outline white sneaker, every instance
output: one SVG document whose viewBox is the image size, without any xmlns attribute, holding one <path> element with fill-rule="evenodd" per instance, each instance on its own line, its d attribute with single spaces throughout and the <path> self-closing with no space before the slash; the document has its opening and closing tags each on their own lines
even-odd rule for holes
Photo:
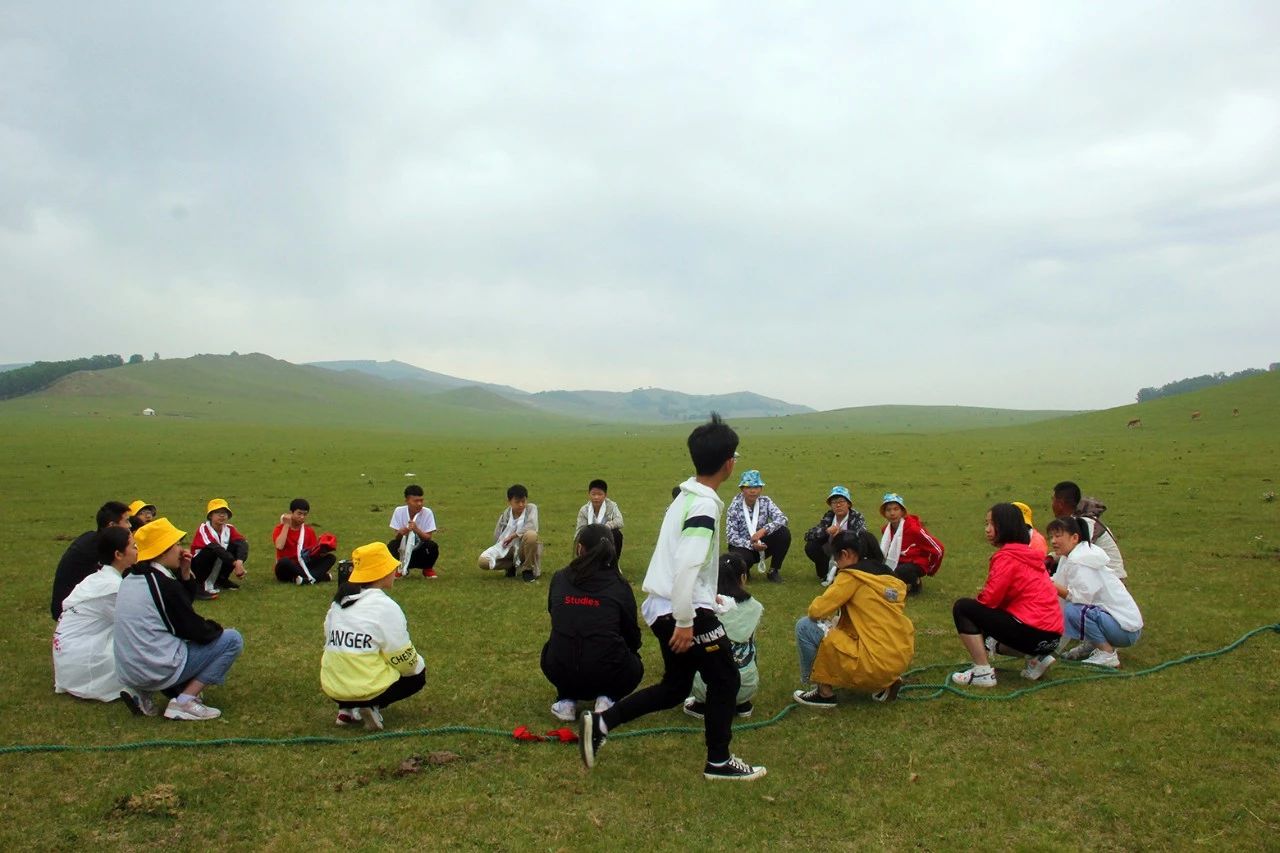
<svg viewBox="0 0 1280 853">
<path fill-rule="evenodd" d="M 597 696 L 594 707 L 594 711 L 597 715 L 602 714 L 611 708 L 614 704 L 613 700 L 606 696 Z"/>
<path fill-rule="evenodd" d="M 303 585 L 304 581 L 301 575 L 297 575 L 299 576 L 295 576 L 294 581 L 295 585 Z"/>
<path fill-rule="evenodd" d="M 559 699 L 550 706 L 551 714 L 559 720 L 566 722 L 573 722 L 576 718 L 576 704 L 575 700 L 569 699 Z"/>
<path fill-rule="evenodd" d="M 975 668 L 971 668 L 965 671 L 953 673 L 950 678 L 955 684 L 962 685 L 967 685 L 977 687 L 994 687 L 997 683 L 996 675 L 994 669 L 984 673 L 976 673 Z"/>
<path fill-rule="evenodd" d="M 381 731 L 384 727 L 383 718 L 379 708 L 372 706 L 366 706 L 357 710 L 363 721 L 366 730 L 375 731 Z"/>
<path fill-rule="evenodd" d="M 1077 661 L 1082 660 L 1090 656 L 1096 648 L 1088 642 L 1082 641 L 1078 645 L 1062 654 L 1061 658 L 1065 660 Z"/>
<path fill-rule="evenodd" d="M 1090 656 L 1081 661 L 1085 664 L 1115 669 L 1120 668 L 1120 662 L 1116 651 L 1107 652 L 1099 648 L 1095 648 Z"/>
<path fill-rule="evenodd" d="M 1026 659 L 1026 664 L 1021 673 L 1022 677 L 1029 680 L 1038 680 L 1056 661 L 1055 657 L 1051 655 L 1043 655 L 1038 657 L 1030 657 Z"/>
<path fill-rule="evenodd" d="M 136 716 L 157 716 L 160 712 L 154 703 L 149 693 L 145 691 L 132 691 L 128 689 L 121 691 L 120 697 L 130 711 Z"/>
<path fill-rule="evenodd" d="M 199 699 L 194 699 L 186 703 L 180 703 L 176 697 L 169 701 L 163 715 L 166 719 L 192 721 L 202 721 L 215 719 L 221 716 L 220 710 L 203 704 Z"/>
</svg>

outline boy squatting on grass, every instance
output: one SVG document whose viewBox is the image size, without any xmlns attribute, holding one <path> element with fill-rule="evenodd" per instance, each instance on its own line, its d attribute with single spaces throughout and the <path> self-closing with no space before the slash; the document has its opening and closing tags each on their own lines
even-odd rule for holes
<svg viewBox="0 0 1280 853">
<path fill-rule="evenodd" d="M 280 520 L 271 534 L 276 554 L 275 575 L 278 581 L 300 585 L 331 581 L 331 571 L 336 562 L 337 538 L 328 533 L 318 537 L 313 528 L 305 524 L 311 508 L 308 501 L 303 498 L 296 498 L 290 502 L 289 513 L 280 515 Z"/>
<path fill-rule="evenodd" d="M 588 502 L 579 510 L 575 524 L 574 541 L 577 542 L 582 531 L 588 524 L 601 524 L 609 529 L 613 540 L 615 555 L 615 565 L 622 552 L 623 546 L 623 516 L 617 504 L 608 498 L 608 484 L 602 479 L 593 479 L 588 486 Z"/>
<path fill-rule="evenodd" d="M 405 503 L 394 511 L 389 525 L 396 533 L 395 538 L 387 543 L 389 551 L 401 562 L 401 576 L 413 569 L 421 569 L 424 578 L 435 580 L 438 576 L 435 568 L 439 554 L 439 547 L 434 538 L 437 527 L 433 511 L 424 505 L 424 491 L 420 485 L 410 484 L 404 490 Z M 406 561 L 406 547 L 408 552 Z"/>
<path fill-rule="evenodd" d="M 196 592 L 196 598 L 204 600 L 215 598 L 221 590 L 236 590 L 240 586 L 230 579 L 233 573 L 238 578 L 243 578 L 245 574 L 244 562 L 248 559 L 249 547 L 248 541 L 230 522 L 232 512 L 224 498 L 214 498 L 208 502 L 206 509 L 206 521 L 199 526 L 193 539 L 191 565 L 191 571 L 203 586 Z M 214 571 L 217 567 L 216 582 Z"/>
<path fill-rule="evenodd" d="M 382 542 L 360 546 L 353 553 L 354 565 L 348 580 L 341 582 L 325 619 L 326 642 L 321 663 L 321 685 L 324 693 L 338 703 L 337 725 L 362 722 L 367 730 L 383 729 L 382 709 L 423 689 L 425 682 L 425 664 L 413 645 L 403 610 L 385 593 L 394 585 L 399 562 Z"/>
<path fill-rule="evenodd" d="M 528 502 L 528 489 L 520 484 L 514 484 L 507 489 L 508 508 L 501 513 L 497 521 L 494 532 L 495 543 L 480 554 L 478 560 L 478 568 L 490 570 L 504 569 L 508 578 L 515 578 L 516 570 L 521 569 L 521 578 L 527 582 L 535 582 L 540 575 L 540 561 L 542 553 L 542 544 L 539 539 L 537 505 Z"/>
<path fill-rule="evenodd" d="M 64 601 L 75 587 L 99 569 L 97 545 L 98 535 L 101 530 L 114 526 L 129 528 L 129 508 L 119 501 L 108 501 L 101 506 L 96 515 L 96 529 L 82 533 L 69 545 L 57 565 L 53 579 L 50 611 L 55 622 L 60 618 Z"/>
<path fill-rule="evenodd" d="M 729 751 L 734 702 L 741 681 L 728 637 L 715 612 L 718 565 L 719 522 L 725 508 L 715 489 L 731 476 L 737 456 L 738 435 L 714 413 L 709 422 L 694 429 L 687 442 L 696 475 L 680 485 L 680 491 L 667 510 L 643 584 L 648 596 L 640 609 L 659 644 L 664 666 L 662 681 L 625 697 L 599 716 L 589 709 L 580 717 L 580 749 L 584 766 L 592 768 L 610 730 L 646 714 L 680 705 L 690 694 L 695 674 L 701 674 L 707 686 L 704 719 L 706 758 L 704 779 L 753 780 L 766 774 L 766 767 L 747 764 Z"/>
</svg>

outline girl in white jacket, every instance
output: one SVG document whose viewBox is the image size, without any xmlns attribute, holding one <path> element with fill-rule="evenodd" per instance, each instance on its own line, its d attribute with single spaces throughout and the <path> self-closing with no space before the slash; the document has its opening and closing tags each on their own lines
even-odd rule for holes
<svg viewBox="0 0 1280 853">
<path fill-rule="evenodd" d="M 1080 644 L 1062 656 L 1066 660 L 1082 660 L 1087 664 L 1119 669 L 1120 663 L 1116 648 L 1133 646 L 1138 640 L 1143 626 L 1142 616 L 1131 594 L 1110 565 L 1106 552 L 1089 541 L 1088 527 L 1080 517 L 1059 517 L 1049 524 L 1047 529 L 1053 549 L 1061 560 L 1053 581 L 1058 590 L 1064 614 L 1064 640 L 1068 638 L 1081 640 Z"/>
</svg>

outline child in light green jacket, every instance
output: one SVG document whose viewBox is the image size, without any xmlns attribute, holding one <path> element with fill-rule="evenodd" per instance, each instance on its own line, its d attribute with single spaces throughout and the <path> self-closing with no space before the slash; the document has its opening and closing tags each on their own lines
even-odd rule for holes
<svg viewBox="0 0 1280 853">
<path fill-rule="evenodd" d="M 736 554 L 730 553 L 721 556 L 718 564 L 717 613 L 731 643 L 731 650 L 740 675 L 740 687 L 736 700 L 735 714 L 739 717 L 750 717 L 753 710 L 752 700 L 759 687 L 759 676 L 756 659 L 755 634 L 763 612 L 763 606 L 744 589 L 748 569 L 744 560 Z M 707 687 L 700 676 L 696 674 L 692 694 L 684 703 L 684 712 L 696 718 L 703 719 Z"/>
</svg>

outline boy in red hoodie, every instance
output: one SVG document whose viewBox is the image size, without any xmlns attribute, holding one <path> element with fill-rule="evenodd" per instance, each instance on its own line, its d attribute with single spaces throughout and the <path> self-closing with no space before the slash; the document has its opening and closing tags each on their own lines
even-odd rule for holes
<svg viewBox="0 0 1280 853">
<path fill-rule="evenodd" d="M 921 592 L 922 584 L 921 580 L 924 575 L 932 576 L 940 569 L 945 547 L 927 531 L 921 523 L 918 516 L 907 514 L 904 499 L 898 493 L 885 493 L 879 511 L 888 523 L 883 527 L 880 546 L 885 558 L 885 563 L 899 579 L 908 585 L 909 595 Z"/>
</svg>

